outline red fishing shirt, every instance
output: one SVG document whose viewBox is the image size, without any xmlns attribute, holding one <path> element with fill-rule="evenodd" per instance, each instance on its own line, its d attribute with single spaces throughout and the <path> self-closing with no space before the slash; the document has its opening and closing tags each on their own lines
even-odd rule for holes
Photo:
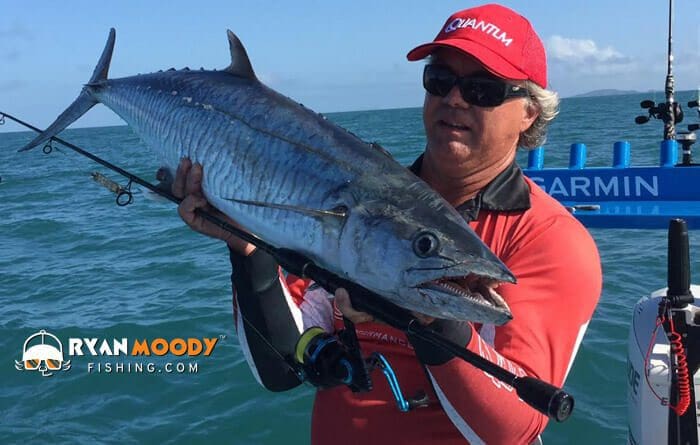
<svg viewBox="0 0 700 445">
<path fill-rule="evenodd" d="M 491 182 L 476 198 L 457 207 L 484 242 L 508 267 L 517 278 L 517 284 L 503 284 L 497 290 L 512 310 L 513 320 L 502 326 L 473 325 L 473 335 L 465 347 L 519 376 L 532 376 L 562 387 L 601 294 L 602 278 L 600 261 L 596 245 L 586 229 L 561 205 L 530 180 L 514 164 Z M 519 399 L 513 388 L 458 358 L 438 366 L 422 366 L 404 333 L 384 324 L 370 322 L 355 325 L 364 355 L 377 351 L 384 355 L 393 367 L 404 395 L 410 397 L 422 392 L 429 396 L 428 406 L 403 413 L 398 410 L 386 380 L 378 369 L 372 374 L 374 389 L 367 393 L 353 393 L 345 386 L 317 391 L 312 418 L 312 444 L 319 444 L 521 444 L 535 442 L 549 419 Z M 289 275 L 286 280 L 291 296 L 302 309 L 317 305 L 319 298 L 309 298 L 311 292 L 306 292 L 308 281 Z M 333 315 L 335 329 L 342 329 L 342 315 L 335 309 Z M 417 174 L 421 162 L 420 158 L 412 168 Z"/>
</svg>

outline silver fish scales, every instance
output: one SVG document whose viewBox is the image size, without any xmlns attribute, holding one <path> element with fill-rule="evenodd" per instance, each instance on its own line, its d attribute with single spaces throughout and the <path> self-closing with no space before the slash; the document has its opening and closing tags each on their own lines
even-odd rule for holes
<svg viewBox="0 0 700 445">
<path fill-rule="evenodd" d="M 368 144 L 319 115 L 262 84 L 255 75 L 243 45 L 230 30 L 228 34 L 232 63 L 223 71 L 172 70 L 117 79 L 106 78 L 116 37 L 112 28 L 106 47 L 90 80 L 77 98 L 43 133 L 21 150 L 26 150 L 45 142 L 100 102 L 122 117 L 152 150 L 159 154 L 172 175 L 183 156 L 204 166 L 203 193 L 213 205 L 260 238 L 273 245 L 299 251 L 324 268 L 368 288 L 401 307 L 435 317 L 501 324 L 512 318 L 509 309 L 494 289 L 499 283 L 516 281 L 506 267 L 479 239 L 458 213 L 439 195 L 375 144 Z"/>
</svg>

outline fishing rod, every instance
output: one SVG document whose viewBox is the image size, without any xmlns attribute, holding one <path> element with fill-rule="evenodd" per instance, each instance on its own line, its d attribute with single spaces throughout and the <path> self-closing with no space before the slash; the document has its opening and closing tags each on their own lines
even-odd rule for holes
<svg viewBox="0 0 700 445">
<path fill-rule="evenodd" d="M 673 63 L 672 42 L 673 6 L 673 0 L 669 0 L 668 40 L 667 59 L 667 74 L 665 84 L 666 103 L 668 118 L 664 120 L 664 140 L 675 139 L 675 128 L 676 120 L 682 121 L 682 112 L 679 104 L 675 102 L 674 91 Z"/>
<path fill-rule="evenodd" d="M 665 102 L 657 104 L 652 100 L 643 100 L 640 104 L 641 108 L 648 110 L 648 115 L 637 116 L 634 121 L 638 124 L 643 124 L 648 122 L 651 118 L 660 119 L 664 122 L 664 140 L 676 140 L 676 125 L 683 121 L 683 112 L 680 104 L 675 101 L 675 91 L 673 71 L 672 35 L 673 13 L 673 0 L 669 0 L 668 27 L 667 54 L 667 73 L 665 83 Z"/>
<path fill-rule="evenodd" d="M 332 294 L 339 288 L 345 288 L 349 293 L 353 307 L 369 314 L 404 332 L 449 352 L 514 388 L 520 399 L 543 414 L 560 422 L 566 420 L 572 412 L 574 405 L 574 398 L 562 389 L 533 377 L 516 375 L 482 357 L 447 339 L 427 326 L 422 325 L 409 311 L 399 307 L 360 285 L 338 276 L 316 265 L 313 261 L 296 251 L 275 247 L 247 232 L 207 212 L 197 209 L 197 215 L 273 256 L 279 265 L 290 273 L 303 278 L 309 278 Z M 352 321 L 346 319 L 346 328 L 341 336 L 349 350 L 347 359 L 343 358 L 330 372 L 348 371 L 339 380 L 355 391 L 366 391 L 371 389 L 367 367 L 359 354 L 359 344 Z M 322 386 L 324 382 L 313 382 L 317 372 L 327 370 L 326 366 L 319 368 L 310 363 L 305 367 L 304 358 L 312 347 L 317 356 L 337 345 L 332 338 L 304 333 L 297 344 L 297 363 L 293 363 L 266 340 L 252 324 L 248 323 L 255 331 L 285 362 L 299 376 L 306 374 L 312 382 Z M 47 154 L 52 151 L 51 140 L 55 141 L 129 179 L 128 187 L 109 187 L 113 190 L 121 190 L 131 199 L 130 184 L 136 183 L 177 204 L 183 201 L 169 192 L 69 142 L 54 136 L 43 150 Z M 389 382 L 397 403 L 408 411 L 410 403 L 403 398 L 392 371 L 381 356 L 372 355 L 372 367 L 381 368 Z M 41 133 L 39 129 L 7 113 L 0 111 L 0 125 L 7 118 L 34 131 Z M 362 366 L 352 367 L 361 359 Z M 414 403 L 420 405 L 420 400 Z"/>
</svg>

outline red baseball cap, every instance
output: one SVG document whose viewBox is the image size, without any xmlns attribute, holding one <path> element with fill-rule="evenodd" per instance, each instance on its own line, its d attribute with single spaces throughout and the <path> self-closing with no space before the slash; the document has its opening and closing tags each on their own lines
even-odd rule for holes
<svg viewBox="0 0 700 445">
<path fill-rule="evenodd" d="M 423 59 L 440 47 L 453 47 L 475 58 L 489 71 L 502 78 L 517 80 L 529 80 L 546 89 L 547 81 L 546 56 L 543 44 L 527 19 L 509 8 L 494 3 L 460 11 L 449 17 L 433 42 L 427 43 L 416 47 L 407 54 L 408 60 L 413 61 Z"/>
</svg>

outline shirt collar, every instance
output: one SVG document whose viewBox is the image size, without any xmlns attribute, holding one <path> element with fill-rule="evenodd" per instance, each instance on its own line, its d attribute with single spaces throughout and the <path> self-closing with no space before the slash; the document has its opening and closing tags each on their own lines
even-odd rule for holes
<svg viewBox="0 0 700 445">
<path fill-rule="evenodd" d="M 479 209 L 507 212 L 526 210 L 530 208 L 529 186 L 525 181 L 523 173 L 515 161 L 497 176 L 473 198 L 466 201 L 455 208 L 469 220 L 477 219 Z M 424 155 L 422 153 L 409 168 L 415 174 L 419 177 Z"/>
</svg>

